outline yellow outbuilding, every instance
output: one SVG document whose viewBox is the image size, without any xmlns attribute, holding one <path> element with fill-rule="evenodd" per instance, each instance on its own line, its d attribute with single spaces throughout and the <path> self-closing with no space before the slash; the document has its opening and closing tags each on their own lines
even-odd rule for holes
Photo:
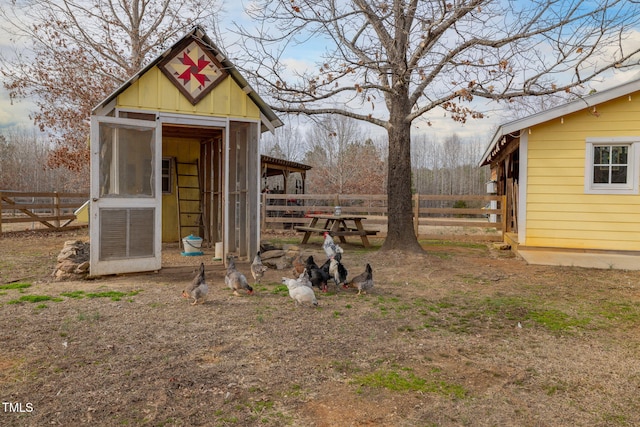
<svg viewBox="0 0 640 427">
<path fill-rule="evenodd" d="M 529 263 L 603 268 L 640 269 L 640 79 L 630 82 L 500 126 L 487 148 L 480 163 L 491 167 L 497 193 L 506 196 L 507 227 L 505 239 L 519 255 Z"/>
<path fill-rule="evenodd" d="M 204 245 L 222 244 L 223 257 L 232 254 L 241 259 L 247 259 L 258 250 L 260 239 L 259 217 L 260 187 L 260 168 L 259 141 L 262 133 L 283 124 L 200 27 L 196 27 L 179 41 L 140 71 L 93 109 L 91 119 L 91 195 L 90 206 L 91 276 L 161 269 L 162 242 L 182 242 L 189 236 L 199 237 Z"/>
</svg>

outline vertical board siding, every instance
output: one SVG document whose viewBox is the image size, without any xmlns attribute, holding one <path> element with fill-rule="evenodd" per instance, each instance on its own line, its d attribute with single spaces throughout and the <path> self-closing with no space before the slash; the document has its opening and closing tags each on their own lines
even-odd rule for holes
<svg viewBox="0 0 640 427">
<path fill-rule="evenodd" d="M 605 195 L 585 194 L 584 185 L 586 139 L 594 137 L 622 137 L 637 136 L 640 142 L 640 91 L 629 96 L 625 96 L 590 108 L 534 126 L 528 136 L 527 204 L 526 245 L 531 246 L 582 249 L 627 250 L 635 251 L 640 250 L 640 195 Z"/>
<path fill-rule="evenodd" d="M 260 120 L 260 110 L 231 77 L 227 77 L 196 105 L 192 105 L 166 77 L 158 68 L 154 67 L 144 74 L 128 88 L 118 95 L 117 102 L 118 107 L 124 109 L 140 109 L 164 112 L 190 114 L 205 116 L 231 117 Z"/>
<path fill-rule="evenodd" d="M 172 169 L 172 193 L 168 194 L 163 194 L 162 199 L 162 242 L 174 242 L 179 241 L 177 210 L 176 175 L 175 169 Z M 162 157 L 173 157 L 179 162 L 194 162 L 200 157 L 200 143 L 197 139 L 179 138 L 164 138 L 162 152 Z"/>
</svg>

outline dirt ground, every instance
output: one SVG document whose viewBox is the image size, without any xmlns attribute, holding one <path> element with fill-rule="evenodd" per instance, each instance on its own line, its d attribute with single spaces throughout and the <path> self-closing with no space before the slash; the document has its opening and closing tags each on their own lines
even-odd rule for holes
<svg viewBox="0 0 640 427">
<path fill-rule="evenodd" d="M 640 333 L 640 272 L 527 265 L 507 252 L 494 249 L 490 243 L 424 241 L 424 255 L 378 252 L 382 240 L 373 239 L 373 249 L 346 243 L 343 261 L 351 277 L 362 272 L 367 261 L 373 267 L 375 287 L 369 294 L 357 296 L 355 290 L 339 290 L 331 284 L 327 293 L 317 292 L 319 308 L 297 306 L 280 283 L 282 276 L 292 277 L 289 271 L 269 270 L 253 295 L 236 297 L 224 286 L 222 262 L 212 260 L 213 248 L 201 257 L 182 257 L 177 246 L 165 246 L 161 272 L 118 276 L 86 281 L 52 282 L 50 275 L 64 240 L 88 240 L 86 230 L 63 233 L 11 233 L 0 238 L 0 393 L 2 426 L 84 425 L 233 426 L 640 426 Z M 192 306 L 179 295 L 203 260 L 211 290 L 206 304 Z M 302 254 L 323 260 L 319 239 L 300 247 Z M 262 236 L 277 244 L 296 243 L 298 235 Z M 248 263 L 238 263 L 238 268 L 250 277 Z"/>
</svg>

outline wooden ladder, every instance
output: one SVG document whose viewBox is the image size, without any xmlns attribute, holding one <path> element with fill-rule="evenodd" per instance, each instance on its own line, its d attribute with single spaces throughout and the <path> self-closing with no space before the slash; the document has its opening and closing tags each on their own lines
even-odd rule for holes
<svg viewBox="0 0 640 427">
<path fill-rule="evenodd" d="M 179 162 L 175 159 L 176 183 L 179 244 L 183 246 L 182 239 L 191 234 L 195 236 L 201 236 L 204 227 L 203 220 L 200 177 L 198 161 L 192 162 Z"/>
</svg>

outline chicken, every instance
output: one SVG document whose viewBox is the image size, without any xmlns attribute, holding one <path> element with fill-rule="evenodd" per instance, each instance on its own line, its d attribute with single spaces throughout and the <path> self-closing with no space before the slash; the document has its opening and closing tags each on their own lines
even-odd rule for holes
<svg viewBox="0 0 640 427">
<path fill-rule="evenodd" d="M 318 306 L 318 302 L 316 298 L 313 289 L 308 285 L 310 284 L 308 279 L 306 270 L 296 279 L 292 279 L 284 277 L 282 279 L 282 283 L 286 285 L 289 291 L 289 295 L 298 304 L 309 304 L 314 306 Z"/>
<path fill-rule="evenodd" d="M 303 269 L 303 272 L 299 275 L 297 279 L 294 279 L 283 277 L 281 282 L 289 287 L 294 288 L 298 286 L 304 286 L 312 288 L 312 284 L 307 273 L 307 269 Z"/>
<path fill-rule="evenodd" d="M 192 305 L 196 305 L 200 299 L 203 304 L 205 302 L 208 291 L 208 286 L 205 280 L 205 270 L 204 263 L 201 263 L 198 274 L 196 276 L 186 288 L 182 291 L 182 297 L 187 298 L 193 298 Z"/>
<path fill-rule="evenodd" d="M 341 262 L 339 254 L 334 259 L 330 259 L 329 270 L 329 274 L 334 281 L 337 287 L 340 288 L 341 284 L 344 287 L 347 279 L 348 271 Z"/>
<path fill-rule="evenodd" d="M 312 269 L 313 268 L 318 269 L 319 267 L 315 262 L 314 258 L 310 255 L 307 259 L 305 264 L 305 268 L 308 270 Z"/>
<path fill-rule="evenodd" d="M 344 253 L 341 247 L 334 243 L 333 239 L 329 233 L 330 232 L 324 232 L 324 239 L 323 248 L 326 254 L 329 259 L 334 258 L 338 254 Z"/>
<path fill-rule="evenodd" d="M 313 286 L 315 286 L 322 290 L 323 292 L 327 292 L 327 283 L 330 278 L 328 267 L 328 265 L 322 267 L 326 268 L 320 268 L 314 261 L 313 257 L 309 256 L 306 263 L 306 271 Z"/>
<path fill-rule="evenodd" d="M 292 261 L 293 265 L 292 274 L 295 276 L 299 276 L 303 272 L 305 268 L 305 264 L 302 260 L 301 254 L 297 254 L 299 255 Z"/>
<path fill-rule="evenodd" d="M 366 294 L 368 290 L 372 289 L 374 285 L 372 274 L 372 270 L 371 266 L 367 262 L 366 266 L 365 271 L 359 275 L 351 279 L 351 281 L 346 285 L 349 287 L 358 289 L 358 296 L 362 293 Z"/>
<path fill-rule="evenodd" d="M 340 254 L 337 254 L 335 258 L 328 259 L 319 269 L 321 272 L 322 278 L 326 280 L 325 285 L 322 290 L 326 293 L 327 289 L 326 283 L 329 280 L 333 280 L 338 288 L 339 290 L 340 285 L 344 285 L 347 279 L 347 271 L 345 267 L 341 264 L 340 259 Z"/>
<path fill-rule="evenodd" d="M 260 283 L 262 278 L 264 274 L 268 269 L 268 267 L 262 264 L 261 256 L 260 255 L 260 251 L 258 251 L 255 256 L 250 268 L 251 268 L 251 272 L 255 282 Z"/>
<path fill-rule="evenodd" d="M 253 288 L 249 285 L 245 275 L 238 271 L 236 268 L 233 256 L 229 256 L 228 261 L 229 259 L 227 270 L 225 277 L 225 283 L 229 288 L 233 290 L 233 295 L 239 296 L 239 291 L 246 290 L 249 295 L 253 294 Z"/>
</svg>

